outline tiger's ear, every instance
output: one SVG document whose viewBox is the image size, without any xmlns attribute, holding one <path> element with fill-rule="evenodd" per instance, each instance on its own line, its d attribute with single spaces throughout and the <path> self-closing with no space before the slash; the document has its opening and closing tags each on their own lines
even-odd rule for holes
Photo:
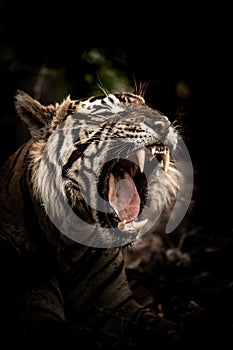
<svg viewBox="0 0 233 350">
<path fill-rule="evenodd" d="M 55 114 L 55 106 L 52 105 L 44 106 L 24 92 L 18 89 L 15 96 L 15 106 L 17 113 L 23 121 L 27 126 L 31 135 L 35 139 L 44 138 L 47 136 L 49 127 L 52 120 Z"/>
</svg>

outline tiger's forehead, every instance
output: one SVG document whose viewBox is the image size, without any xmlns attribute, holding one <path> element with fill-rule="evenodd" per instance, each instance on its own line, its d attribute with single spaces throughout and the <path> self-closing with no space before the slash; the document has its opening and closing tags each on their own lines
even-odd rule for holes
<svg viewBox="0 0 233 350">
<path fill-rule="evenodd" d="M 75 101 L 76 112 L 80 112 L 86 114 L 92 114 L 90 115 L 96 114 L 100 115 L 101 114 L 105 115 L 114 114 L 121 112 L 125 110 L 127 105 L 130 104 L 141 105 L 145 105 L 145 101 L 143 97 L 132 93 L 126 93 L 121 93 L 109 94 L 107 95 L 93 96 L 86 99 Z"/>
<path fill-rule="evenodd" d="M 122 92 L 124 93 L 118 93 L 99 96 L 93 96 L 86 99 L 74 100 L 70 101 L 68 109 L 67 119 L 72 118 L 80 125 L 100 124 L 108 122 L 113 123 L 120 123 L 139 124 L 146 121 L 150 124 L 157 120 L 161 120 L 168 119 L 159 110 L 153 109 L 146 104 L 144 99 L 142 96 L 131 93 Z"/>
</svg>

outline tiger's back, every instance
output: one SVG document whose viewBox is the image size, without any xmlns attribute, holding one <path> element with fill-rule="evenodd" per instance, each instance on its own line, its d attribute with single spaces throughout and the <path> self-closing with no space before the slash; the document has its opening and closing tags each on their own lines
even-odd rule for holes
<svg viewBox="0 0 233 350">
<path fill-rule="evenodd" d="M 169 338 L 168 334 L 175 326 L 142 308 L 134 299 L 125 275 L 122 248 L 141 237 L 152 228 L 165 207 L 173 202 L 178 190 L 179 173 L 172 163 L 170 156 L 177 145 L 177 135 L 167 118 L 159 112 L 149 108 L 141 97 L 130 93 L 114 94 L 81 100 L 72 100 L 68 97 L 60 104 L 44 106 L 20 90 L 16 97 L 16 110 L 30 131 L 31 139 L 10 157 L 1 171 L 0 219 L 0 229 L 1 247 L 13 254 L 3 255 L 6 269 L 11 265 L 10 271 L 19 271 L 12 274 L 17 282 L 17 290 L 21 296 L 20 309 L 9 318 L 9 324 L 29 325 L 29 329 L 36 324 L 50 322 L 58 324 L 68 322 L 87 328 L 91 327 L 106 336 L 112 334 L 120 339 L 136 318 L 136 327 L 147 327 L 147 322 L 151 323 L 156 340 Z M 17 305 L 17 296 L 13 293 L 14 305 Z M 107 346 L 114 340 L 110 337 L 106 342 Z M 8 277 L 3 282 L 9 284 Z M 1 292 L 5 293 L 5 285 Z"/>
</svg>

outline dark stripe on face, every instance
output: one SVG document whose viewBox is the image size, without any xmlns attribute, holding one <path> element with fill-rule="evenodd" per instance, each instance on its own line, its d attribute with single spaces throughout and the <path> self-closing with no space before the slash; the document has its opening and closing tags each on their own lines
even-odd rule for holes
<svg viewBox="0 0 233 350">
<path fill-rule="evenodd" d="M 126 94 L 122 96 L 121 94 L 115 94 L 116 98 L 121 102 L 128 102 L 128 98 L 125 98 L 129 96 Z"/>
<path fill-rule="evenodd" d="M 114 100 L 109 96 L 108 95 L 108 100 L 112 103 L 114 103 Z"/>
<path fill-rule="evenodd" d="M 72 153 L 69 158 L 67 162 L 63 167 L 62 172 L 62 176 L 65 177 L 66 175 L 66 171 L 70 169 L 71 168 L 73 163 L 81 157 L 83 158 L 85 150 L 86 150 L 90 143 L 91 144 L 93 141 L 98 140 L 99 140 L 102 133 L 106 126 L 106 124 L 104 124 L 101 128 L 101 129 L 96 132 L 85 144 L 80 144 L 80 143 L 76 145 L 76 148 Z"/>
<path fill-rule="evenodd" d="M 66 177 L 66 172 L 71 168 L 73 163 L 78 159 L 83 156 L 84 152 L 88 146 L 89 144 L 90 143 L 87 143 L 83 144 L 79 144 L 75 150 L 73 151 L 68 160 L 66 164 L 63 166 L 62 171 L 62 176 L 65 177 Z"/>
<path fill-rule="evenodd" d="M 92 103 L 96 101 L 96 100 L 100 100 L 104 99 L 105 96 L 103 95 L 99 95 L 101 96 L 96 96 L 89 99 L 89 102 Z"/>
</svg>

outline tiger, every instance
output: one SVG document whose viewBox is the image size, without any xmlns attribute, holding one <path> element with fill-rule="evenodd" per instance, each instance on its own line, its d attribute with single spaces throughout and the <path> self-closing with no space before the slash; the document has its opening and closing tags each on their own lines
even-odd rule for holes
<svg viewBox="0 0 233 350">
<path fill-rule="evenodd" d="M 19 117 L 27 127 L 30 137 L 3 165 L 0 175 L 0 239 L 2 284 L 0 290 L 2 295 L 0 305 L 2 315 L 0 325 L 10 336 L 13 331 L 17 344 L 30 344 L 34 350 L 48 343 L 48 338 L 58 346 L 74 344 L 84 336 L 90 343 L 90 348 L 139 348 L 154 341 L 155 345 L 173 344 L 180 339 L 180 327 L 172 321 L 164 319 L 151 310 L 139 304 L 129 286 L 125 271 L 124 252 L 154 228 L 163 212 L 173 207 L 179 188 L 179 179 L 182 175 L 173 160 L 173 155 L 179 144 L 179 136 L 175 127 L 162 112 L 147 105 L 143 96 L 130 92 L 109 93 L 73 100 L 70 95 L 61 102 L 44 105 L 24 91 L 18 89 L 15 95 L 15 108 Z M 64 329 L 71 329 L 66 338 Z"/>
</svg>

